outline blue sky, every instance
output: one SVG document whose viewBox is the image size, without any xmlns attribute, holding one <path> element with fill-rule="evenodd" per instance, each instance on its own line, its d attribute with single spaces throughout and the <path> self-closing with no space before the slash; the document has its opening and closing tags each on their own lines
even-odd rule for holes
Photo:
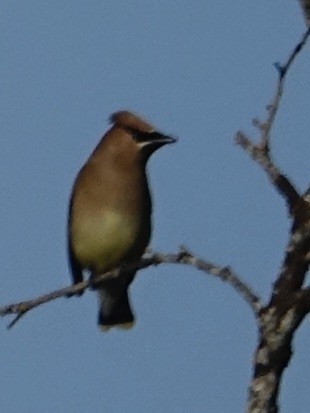
<svg viewBox="0 0 310 413">
<path fill-rule="evenodd" d="M 109 114 L 118 109 L 131 109 L 143 115 L 163 131 L 179 137 L 179 144 L 159 150 L 148 165 L 154 200 L 154 231 L 151 246 L 158 251 L 175 252 L 182 243 L 204 258 L 232 267 L 266 299 L 279 268 L 288 236 L 289 223 L 283 201 L 267 181 L 263 173 L 233 142 L 234 133 L 240 128 L 256 136 L 251 119 L 264 116 L 275 86 L 276 72 L 272 63 L 285 60 L 305 29 L 298 3 L 280 0 L 253 2 L 237 0 L 227 7 L 227 2 L 142 0 L 82 1 L 2 1 L 0 22 L 1 72 L 1 160 L 0 165 L 2 201 L 0 207 L 2 274 L 0 297 L 1 305 L 35 296 L 69 284 L 66 251 L 66 224 L 68 199 L 75 175 L 106 129 Z M 103 335 L 96 327 L 97 304 L 95 294 L 88 291 L 82 298 L 62 299 L 30 312 L 11 332 L 6 330 L 7 318 L 1 320 L 1 387 L 0 410 L 8 413 L 49 412 L 109 412 L 230 413 L 244 410 L 256 335 L 252 314 L 240 297 L 227 286 L 190 268 L 168 265 L 142 271 L 132 285 L 131 296 L 137 319 L 136 327 L 129 332 L 113 331 Z M 306 189 L 309 182 L 309 94 L 309 44 L 289 74 L 286 90 L 272 138 L 274 159 L 300 189 Z M 283 382 L 281 402 L 283 412 L 308 412 L 310 401 L 308 387 L 310 376 L 307 362 L 310 336 L 306 322 L 295 339 L 295 355 Z"/>
</svg>

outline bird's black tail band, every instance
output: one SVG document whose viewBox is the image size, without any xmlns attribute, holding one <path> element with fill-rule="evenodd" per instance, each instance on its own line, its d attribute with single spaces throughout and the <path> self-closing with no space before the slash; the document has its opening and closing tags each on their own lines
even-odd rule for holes
<svg viewBox="0 0 310 413">
<path fill-rule="evenodd" d="M 113 289 L 105 288 L 100 288 L 99 292 L 100 306 L 98 318 L 98 323 L 100 327 L 103 331 L 107 331 L 112 327 L 118 327 L 124 329 L 128 329 L 132 327 L 134 323 L 134 316 L 130 306 L 128 294 L 128 289 L 121 291 L 113 291 Z"/>
</svg>

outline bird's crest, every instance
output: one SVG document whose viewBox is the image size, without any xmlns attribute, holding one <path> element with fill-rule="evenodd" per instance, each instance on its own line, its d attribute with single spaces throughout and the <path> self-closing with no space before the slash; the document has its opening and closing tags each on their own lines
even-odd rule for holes
<svg viewBox="0 0 310 413">
<path fill-rule="evenodd" d="M 131 112 L 127 111 L 123 110 L 125 111 L 119 111 L 112 114 L 109 119 L 111 123 L 118 127 L 134 129 L 143 132 L 149 132 L 147 133 L 154 131 L 154 127 L 143 119 L 137 115 Z"/>
</svg>

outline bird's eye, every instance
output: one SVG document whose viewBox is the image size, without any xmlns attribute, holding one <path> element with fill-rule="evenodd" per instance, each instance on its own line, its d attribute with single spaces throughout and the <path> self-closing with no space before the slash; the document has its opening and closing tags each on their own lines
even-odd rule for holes
<svg viewBox="0 0 310 413">
<path fill-rule="evenodd" d="M 153 131 L 155 132 L 152 132 L 148 133 L 148 139 L 151 140 L 161 140 L 163 138 L 163 134 Z"/>
<path fill-rule="evenodd" d="M 139 143 L 144 142 L 145 142 L 149 141 L 153 139 L 153 137 L 151 137 L 152 133 L 137 131 L 139 130 L 132 130 L 131 133 L 134 140 Z"/>
</svg>

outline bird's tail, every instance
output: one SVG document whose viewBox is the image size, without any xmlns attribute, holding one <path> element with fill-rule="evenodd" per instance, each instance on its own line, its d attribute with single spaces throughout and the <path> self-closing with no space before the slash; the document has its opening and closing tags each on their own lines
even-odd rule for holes
<svg viewBox="0 0 310 413">
<path fill-rule="evenodd" d="M 133 327 L 134 321 L 134 316 L 129 302 L 128 291 L 127 285 L 126 288 L 121 290 L 107 287 L 103 287 L 98 290 L 99 294 L 100 305 L 98 319 L 98 324 L 102 331 L 107 331 L 113 327 L 118 327 L 124 329 L 129 329 Z"/>
</svg>

